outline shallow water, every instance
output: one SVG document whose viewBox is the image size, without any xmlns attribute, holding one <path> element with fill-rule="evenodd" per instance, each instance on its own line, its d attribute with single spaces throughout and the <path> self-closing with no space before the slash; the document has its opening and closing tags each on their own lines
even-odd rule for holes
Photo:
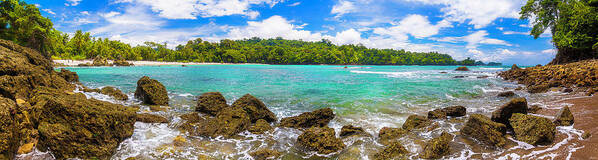
<svg viewBox="0 0 598 160">
<path fill-rule="evenodd" d="M 282 159 L 300 159 L 304 158 L 327 159 L 369 159 L 375 153 L 384 147 L 376 141 L 378 131 L 383 127 L 400 127 L 409 114 L 425 115 L 429 110 L 454 105 L 464 105 L 469 113 L 480 113 L 488 115 L 498 106 L 506 103 L 508 99 L 495 97 L 500 92 L 517 88 L 516 84 L 504 81 L 496 76 L 497 71 L 507 70 L 507 67 L 471 67 L 469 72 L 452 71 L 458 66 L 352 66 L 346 69 L 340 66 L 238 65 L 198 65 L 189 67 L 173 66 L 101 67 L 79 68 L 67 68 L 78 73 L 80 80 L 84 85 L 94 88 L 100 88 L 104 86 L 116 86 L 132 98 L 138 78 L 148 76 L 163 83 L 169 92 L 171 108 L 165 112 L 153 112 L 172 119 L 170 124 L 156 124 L 136 123 L 134 135 L 122 143 L 112 159 L 124 159 L 131 157 L 146 159 L 204 159 L 208 157 L 216 159 L 251 159 L 249 153 L 261 148 L 275 149 L 284 153 Z M 296 115 L 316 109 L 330 107 L 337 115 L 329 126 L 339 132 L 342 126 L 350 124 L 364 128 L 373 137 L 349 138 L 343 139 L 347 147 L 338 154 L 320 155 L 299 151 L 295 146 L 295 140 L 302 131 L 285 128 L 277 128 L 272 132 L 263 135 L 241 134 L 243 138 L 237 139 L 212 139 L 200 137 L 192 137 L 176 129 L 181 122 L 177 115 L 193 112 L 195 104 L 194 98 L 203 92 L 217 91 L 222 93 L 230 104 L 248 92 L 260 99 L 280 118 Z M 522 142 L 512 141 L 513 149 L 507 150 L 488 149 L 457 135 L 451 145 L 453 149 L 447 159 L 472 158 L 476 159 L 499 158 L 509 159 L 528 158 L 551 158 L 550 148 L 568 147 L 572 150 L 581 147 L 563 141 L 579 137 L 578 130 L 571 128 L 558 128 L 559 135 L 566 137 L 550 146 L 542 147 L 527 146 Z M 443 130 L 455 134 L 460 130 L 466 118 L 462 117 L 453 122 L 437 121 L 440 127 L 434 130 L 411 133 L 400 140 L 411 153 L 418 153 L 422 148 L 422 140 L 438 136 Z M 538 104 L 547 108 L 563 106 L 550 102 L 572 96 L 556 92 L 541 94 L 529 94 L 522 91 L 515 91 L 519 96 L 526 97 L 529 104 Z M 140 103 L 134 99 L 124 102 L 115 101 L 105 95 L 86 93 L 89 97 L 129 105 Z M 178 136 L 185 137 L 186 143 L 175 145 L 173 141 Z M 142 107 L 142 112 L 151 112 L 147 107 Z M 409 158 L 417 158 L 417 154 L 411 154 Z M 453 78 L 456 76 L 465 76 L 465 78 Z M 490 76 L 487 78 L 477 78 L 480 76 Z"/>
</svg>

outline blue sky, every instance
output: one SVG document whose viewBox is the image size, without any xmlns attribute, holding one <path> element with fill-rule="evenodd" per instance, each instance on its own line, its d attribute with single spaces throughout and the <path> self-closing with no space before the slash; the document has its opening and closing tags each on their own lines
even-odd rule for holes
<svg viewBox="0 0 598 160">
<path fill-rule="evenodd" d="M 192 39 L 199 38 L 214 42 L 224 39 L 239 39 L 255 37 L 268 38 L 282 37 L 286 39 L 299 39 L 307 41 L 318 41 L 324 38 L 330 40 L 336 44 L 362 44 L 371 48 L 384 48 L 403 49 L 413 51 L 435 51 L 448 54 L 459 60 L 469 57 L 487 62 L 496 61 L 508 64 L 532 65 L 548 63 L 556 54 L 548 31 L 538 39 L 529 36 L 530 25 L 528 21 L 518 20 L 518 13 L 525 0 L 308 0 L 304 1 L 300 0 L 26 0 L 26 2 L 38 5 L 43 15 L 52 19 L 56 28 L 64 32 L 71 33 L 79 29 L 98 37 L 114 39 L 135 45 L 148 41 L 167 43 L 171 48 Z"/>
</svg>

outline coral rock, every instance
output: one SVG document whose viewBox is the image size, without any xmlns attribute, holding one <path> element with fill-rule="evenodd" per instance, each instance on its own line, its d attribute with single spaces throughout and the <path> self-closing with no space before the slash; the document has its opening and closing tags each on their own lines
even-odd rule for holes
<svg viewBox="0 0 598 160">
<path fill-rule="evenodd" d="M 450 149 L 449 142 L 453 140 L 453 135 L 450 134 L 446 132 L 443 132 L 440 136 L 431 140 L 427 142 L 421 155 L 421 158 L 428 159 L 438 159 L 443 157 L 444 156 L 449 154 Z"/>
<path fill-rule="evenodd" d="M 364 130 L 364 129 L 360 127 L 356 127 L 352 125 L 346 125 L 341 128 L 340 136 L 343 137 L 355 135 L 367 135 L 367 134 Z"/>
<path fill-rule="evenodd" d="M 218 113 L 216 117 L 209 118 L 203 122 L 200 123 L 197 128 L 197 134 L 203 136 L 215 138 L 215 137 L 222 136 L 228 138 L 232 137 L 248 129 L 251 123 L 250 119 L 246 112 L 241 108 L 234 108 L 230 107 L 225 109 Z"/>
<path fill-rule="evenodd" d="M 128 96 L 125 94 L 120 90 L 116 88 L 109 86 L 105 86 L 107 87 L 103 87 L 100 91 L 100 93 L 111 96 L 112 97 L 117 100 L 119 100 L 123 101 L 128 100 Z"/>
<path fill-rule="evenodd" d="M 374 155 L 374 159 L 377 160 L 384 160 L 400 158 L 404 158 L 405 155 L 409 153 L 401 143 L 397 142 L 391 142 L 386 148 L 379 152 Z"/>
<path fill-rule="evenodd" d="M 257 122 L 250 127 L 249 126 L 248 131 L 254 134 L 262 134 L 268 131 L 273 130 L 273 127 L 266 121 L 262 119 L 259 119 Z"/>
<path fill-rule="evenodd" d="M 58 73 L 59 77 L 60 76 L 63 78 L 68 82 L 75 83 L 75 82 L 79 82 L 79 78 L 77 74 L 74 72 L 72 72 L 63 68 Z"/>
<path fill-rule="evenodd" d="M 498 94 L 498 97 L 511 97 L 515 96 L 515 93 L 512 91 L 505 91 L 507 92 L 502 92 Z"/>
<path fill-rule="evenodd" d="M 401 128 L 396 128 L 384 127 L 379 131 L 379 135 L 378 135 L 380 143 L 384 144 L 388 144 L 391 142 L 393 142 L 400 138 L 409 131 L 406 130 Z"/>
<path fill-rule="evenodd" d="M 136 119 L 136 121 L 140 122 L 149 123 L 168 123 L 169 121 L 169 120 L 161 116 L 152 114 L 142 113 L 144 114 L 137 114 Z"/>
<path fill-rule="evenodd" d="M 442 119 L 448 117 L 446 116 L 457 117 L 461 117 L 466 115 L 466 108 L 462 106 L 450 106 L 452 107 L 447 107 L 440 109 L 436 109 L 432 111 L 429 111 L 428 114 L 427 118 L 430 119 Z"/>
</svg>

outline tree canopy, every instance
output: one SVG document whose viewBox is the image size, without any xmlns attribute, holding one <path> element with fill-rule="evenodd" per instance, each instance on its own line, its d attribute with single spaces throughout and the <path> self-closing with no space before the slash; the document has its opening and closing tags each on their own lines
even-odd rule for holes
<svg viewBox="0 0 598 160">
<path fill-rule="evenodd" d="M 40 14 L 39 10 L 35 5 L 26 3 L 18 0 L 0 0 L 0 38 L 13 41 L 20 45 L 32 48 L 38 50 L 43 53 L 46 53 L 44 49 L 48 43 L 47 37 L 53 30 L 53 25 L 50 19 L 44 17 Z"/>
</svg>

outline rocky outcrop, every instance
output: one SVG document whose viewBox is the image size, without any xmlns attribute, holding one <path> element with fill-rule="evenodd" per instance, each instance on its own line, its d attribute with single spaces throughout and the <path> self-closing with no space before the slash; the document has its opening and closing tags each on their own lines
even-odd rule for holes
<svg viewBox="0 0 598 160">
<path fill-rule="evenodd" d="M 465 126 L 461 129 L 461 133 L 467 137 L 470 137 L 477 140 L 482 142 L 491 146 L 501 147 L 505 145 L 506 141 L 505 134 L 506 136 L 506 127 L 504 124 L 495 122 L 489 118 L 483 115 L 479 114 L 471 114 L 468 120 L 465 124 Z"/>
<path fill-rule="evenodd" d="M 195 134 L 198 135 L 215 138 L 215 137 L 222 136 L 228 138 L 232 137 L 248 129 L 251 124 L 251 121 L 248 114 L 241 108 L 228 107 L 224 109 L 215 117 L 207 118 L 204 122 L 200 122 L 197 127 Z"/>
<path fill-rule="evenodd" d="M 269 160 L 276 159 L 281 156 L 281 153 L 279 151 L 268 149 L 261 149 L 254 152 L 251 152 L 250 155 L 256 160 Z"/>
<path fill-rule="evenodd" d="M 516 113 L 510 118 L 510 122 L 513 128 L 515 139 L 534 145 L 540 145 L 549 144 L 553 142 L 555 137 L 556 131 L 556 125 L 547 118 Z"/>
<path fill-rule="evenodd" d="M 260 119 L 253 124 L 253 125 L 248 128 L 248 131 L 254 134 L 262 134 L 268 131 L 273 130 L 273 127 L 266 121 L 262 119 Z"/>
<path fill-rule="evenodd" d="M 515 96 L 515 93 L 512 91 L 505 91 L 507 92 L 502 92 L 497 95 L 499 97 L 511 97 Z"/>
<path fill-rule="evenodd" d="M 198 97 L 196 111 L 199 112 L 208 114 L 213 116 L 217 115 L 218 112 L 225 108 L 229 107 L 226 102 L 225 98 L 221 93 L 217 92 L 206 92 L 208 93 L 204 93 Z"/>
<path fill-rule="evenodd" d="M 119 60 L 114 60 L 112 64 L 114 66 L 133 66 L 133 64 L 126 61 L 127 60 L 121 59 Z"/>
<path fill-rule="evenodd" d="M 77 74 L 74 72 L 72 72 L 63 68 L 58 73 L 59 77 L 60 76 L 68 82 L 74 83 L 79 82 L 79 78 Z"/>
<path fill-rule="evenodd" d="M 92 64 L 94 66 L 109 66 L 109 64 L 107 58 L 104 58 L 99 56 L 95 58 L 94 57 Z"/>
<path fill-rule="evenodd" d="M 120 90 L 116 88 L 109 86 L 105 86 L 107 87 L 103 87 L 100 91 L 100 93 L 111 96 L 112 97 L 117 100 L 119 100 L 123 101 L 128 100 L 128 96 L 125 94 Z"/>
<path fill-rule="evenodd" d="M 493 121 L 504 124 L 509 128 L 511 128 L 509 123 L 509 119 L 513 113 L 520 113 L 527 114 L 527 108 L 528 108 L 527 104 L 527 100 L 524 98 L 514 98 L 509 102 L 500 107 L 495 111 L 492 114 L 492 121 Z"/>
<path fill-rule="evenodd" d="M 164 117 L 158 115 L 152 114 L 144 113 L 142 114 L 137 114 L 136 117 L 136 121 L 140 122 L 149 123 L 167 123 L 170 121 Z"/>
<path fill-rule="evenodd" d="M 429 121 L 426 117 L 417 115 L 410 115 L 407 120 L 406 120 L 402 126 L 402 128 L 409 131 L 413 129 L 417 129 L 425 127 L 431 124 L 430 119 Z"/>
<path fill-rule="evenodd" d="M 456 117 L 461 117 L 466 115 L 466 108 L 462 106 L 450 106 L 452 107 L 447 107 L 440 109 L 436 109 L 432 111 L 429 111 L 428 114 L 427 118 L 430 119 L 443 119 L 447 117 L 447 116 Z"/>
<path fill-rule="evenodd" d="M 463 66 L 462 67 L 458 67 L 458 68 L 454 70 L 456 71 L 469 71 L 469 69 L 467 67 Z"/>
<path fill-rule="evenodd" d="M 380 143 L 385 144 L 390 144 L 390 142 L 394 142 L 400 138 L 409 131 L 406 130 L 401 128 L 396 128 L 384 127 L 379 131 L 379 135 L 378 135 Z"/>
<path fill-rule="evenodd" d="M 373 158 L 376 160 L 380 160 L 397 159 L 402 159 L 409 153 L 401 143 L 397 142 L 392 142 L 385 148 L 381 151 L 375 154 Z"/>
<path fill-rule="evenodd" d="M 297 116 L 284 118 L 280 121 L 279 125 L 282 127 L 297 128 L 301 128 L 322 127 L 327 126 L 330 121 L 335 117 L 335 115 L 332 110 L 333 109 L 327 108 L 323 108 L 325 109 L 320 109 L 310 112 L 303 113 Z"/>
<path fill-rule="evenodd" d="M 580 88 L 589 88 L 598 87 L 598 65 L 598 60 L 587 60 L 583 61 L 559 65 L 550 65 L 535 67 L 530 67 L 523 69 L 518 69 L 505 71 L 498 74 L 506 80 L 516 81 L 527 86 L 529 92 L 534 93 L 538 93 L 548 91 L 550 87 L 564 87 L 569 88 L 573 87 Z"/>
<path fill-rule="evenodd" d="M 341 139 L 336 137 L 334 129 L 326 127 L 313 127 L 308 129 L 297 137 L 297 142 L 300 146 L 308 151 L 314 151 L 320 154 L 328 154 L 336 152 L 343 149 L 345 146 Z"/>
<path fill-rule="evenodd" d="M 153 105 L 168 105 L 169 98 L 168 95 L 166 88 L 158 81 L 150 78 L 146 76 L 143 77 L 137 81 L 137 88 L 135 92 L 135 97 L 142 101 L 146 104 Z"/>
<path fill-rule="evenodd" d="M 574 119 L 573 115 L 569 109 L 569 108 L 570 107 L 566 106 L 562 108 L 561 108 L 555 117 L 556 118 L 552 121 L 558 126 L 568 126 L 573 125 L 574 121 Z"/>
<path fill-rule="evenodd" d="M 11 112 L 16 109 L 17 106 L 15 102 L 9 99 L 0 96 L 0 159 L 10 159 L 14 158 L 14 154 L 16 153 L 20 137 L 18 134 L 18 128 L 14 118 Z"/>
<path fill-rule="evenodd" d="M 427 142 L 423 150 L 423 153 L 420 154 L 420 157 L 426 159 L 438 159 L 443 157 L 444 156 L 449 154 L 450 148 L 449 144 L 452 140 L 454 136 L 446 132 L 443 132 L 440 136 L 430 140 Z"/>
<path fill-rule="evenodd" d="M 268 122 L 273 122 L 277 120 L 276 117 L 273 112 L 270 111 L 263 102 L 253 96 L 249 94 L 247 94 L 242 97 L 233 103 L 231 107 L 236 108 L 241 108 L 246 111 L 250 118 L 252 122 L 256 122 L 257 120 L 262 119 L 266 120 Z"/>
<path fill-rule="evenodd" d="M 511 68 L 511 70 L 518 70 L 522 68 L 519 67 L 515 64 L 513 64 Z"/>
<path fill-rule="evenodd" d="M 538 105 L 532 105 L 530 106 L 529 106 L 527 110 L 529 112 L 527 113 L 531 113 L 535 114 L 539 111 L 543 109 Z"/>
<path fill-rule="evenodd" d="M 340 137 L 345 137 L 355 135 L 367 135 L 367 134 L 364 130 L 364 129 L 360 127 L 356 127 L 352 125 L 346 125 L 341 128 Z"/>
</svg>

